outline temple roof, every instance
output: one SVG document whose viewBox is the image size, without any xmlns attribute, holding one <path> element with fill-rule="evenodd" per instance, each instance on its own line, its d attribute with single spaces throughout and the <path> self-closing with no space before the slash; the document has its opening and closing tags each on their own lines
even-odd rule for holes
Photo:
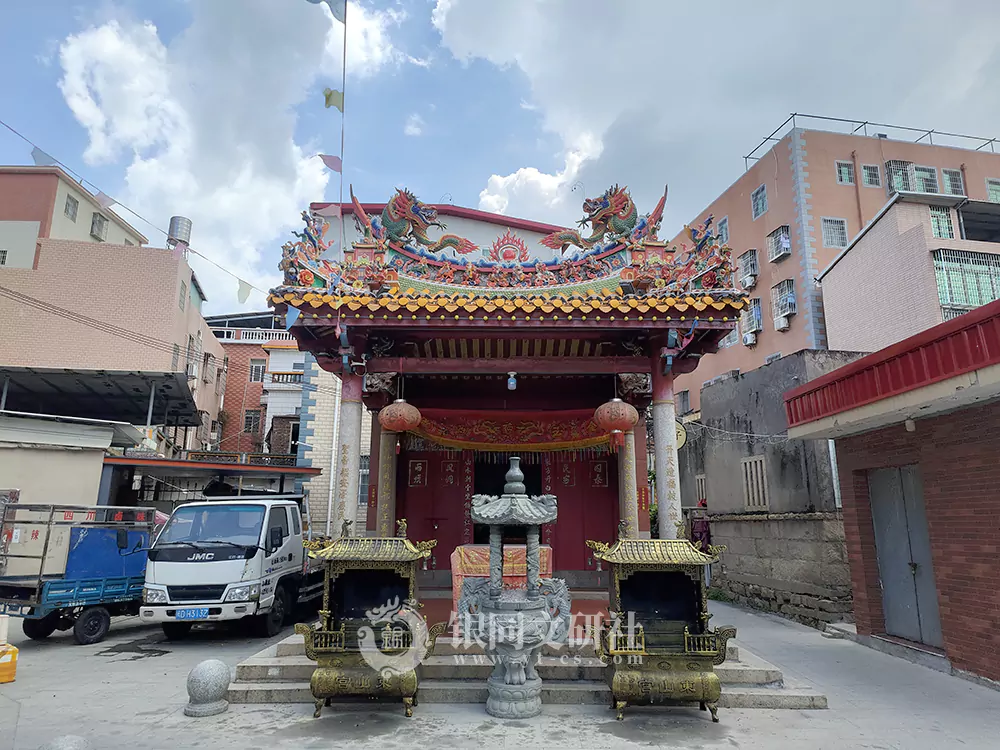
<svg viewBox="0 0 1000 750">
<path fill-rule="evenodd" d="M 684 321 L 686 317 L 728 321 L 746 306 L 746 298 L 735 292 L 716 292 L 697 296 L 648 293 L 624 295 L 621 288 L 603 288 L 590 294 L 552 294 L 532 289 L 467 289 L 447 294 L 423 294 L 412 288 L 400 293 L 345 292 L 294 287 L 282 287 L 272 291 L 270 302 L 274 305 L 289 304 L 307 315 L 318 308 L 343 313 L 355 313 L 358 318 L 363 311 L 385 317 L 389 312 L 400 318 L 435 315 L 444 319 L 446 314 L 454 317 L 501 313 L 540 317 L 562 314 L 570 318 L 586 319 L 588 313 L 609 314 L 609 320 L 624 319 L 641 320 L 644 315 L 677 314 L 679 320 Z"/>
<path fill-rule="evenodd" d="M 436 544 L 436 540 L 413 543 L 408 539 L 399 537 L 377 538 L 361 537 L 357 538 L 342 538 L 335 540 L 321 550 L 308 552 L 311 558 L 334 561 L 412 562 L 429 557 L 432 549 Z"/>
<path fill-rule="evenodd" d="M 610 545 L 605 543 L 588 540 L 587 545 L 594 550 L 594 557 L 606 562 L 618 564 L 656 565 L 707 565 L 718 561 L 718 548 L 709 547 L 710 554 L 706 554 L 698 549 L 687 539 L 641 539 L 629 538 L 618 540 Z"/>
</svg>

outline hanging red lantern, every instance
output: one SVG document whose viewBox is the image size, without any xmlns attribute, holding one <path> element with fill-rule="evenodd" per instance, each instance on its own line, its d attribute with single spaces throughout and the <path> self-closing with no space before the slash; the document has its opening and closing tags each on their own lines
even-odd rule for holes
<svg viewBox="0 0 1000 750">
<path fill-rule="evenodd" d="M 610 447 L 613 452 L 624 446 L 624 436 L 626 431 L 632 429 L 637 423 L 639 419 L 638 411 L 631 405 L 618 398 L 614 398 L 602 405 L 595 411 L 594 420 L 596 424 L 610 435 Z"/>
<path fill-rule="evenodd" d="M 422 418 L 418 409 L 403 399 L 397 399 L 390 405 L 382 409 L 379 413 L 379 422 L 384 430 L 400 433 L 414 430 L 420 423 Z"/>
</svg>

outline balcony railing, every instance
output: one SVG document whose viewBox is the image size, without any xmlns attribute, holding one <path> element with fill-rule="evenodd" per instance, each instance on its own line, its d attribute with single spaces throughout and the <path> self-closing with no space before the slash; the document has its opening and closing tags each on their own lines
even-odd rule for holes
<svg viewBox="0 0 1000 750">
<path fill-rule="evenodd" d="M 186 460 L 215 463 L 281 466 L 296 466 L 296 455 L 289 454 L 250 453 L 206 451 L 202 452 L 188 451 Z"/>
<path fill-rule="evenodd" d="M 301 384 L 303 379 L 303 372 L 268 372 L 265 377 L 265 384 L 269 383 L 278 384 Z"/>
<path fill-rule="evenodd" d="M 240 341 L 248 343 L 264 343 L 274 340 L 293 340 L 292 334 L 286 331 L 273 329 L 227 328 L 214 328 L 213 332 L 219 340 L 226 341 Z"/>
</svg>

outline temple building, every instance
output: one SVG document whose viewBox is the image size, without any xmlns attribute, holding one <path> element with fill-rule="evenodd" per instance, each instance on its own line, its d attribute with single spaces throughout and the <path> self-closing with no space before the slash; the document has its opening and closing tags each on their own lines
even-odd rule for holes
<svg viewBox="0 0 1000 750">
<path fill-rule="evenodd" d="M 510 456 L 520 456 L 528 495 L 557 494 L 560 517 L 543 532 L 542 573 L 566 577 L 571 587 L 598 586 L 602 568 L 585 541 L 650 536 L 650 506 L 659 507 L 657 535 L 674 539 L 681 521 L 673 382 L 677 375 L 693 371 L 735 327 L 747 298 L 734 287 L 730 248 L 720 245 L 709 223 L 688 229 L 689 242 L 672 245 L 657 238 L 666 194 L 647 215 L 640 213 L 626 190 L 616 186 L 583 204 L 582 232 L 451 206 L 429 206 L 401 188 L 384 204 L 333 204 L 315 204 L 303 215 L 306 229 L 283 247 L 284 285 L 272 290 L 269 302 L 300 346 L 342 382 L 334 492 L 335 532 L 390 537 L 404 518 L 411 538 L 438 540 L 426 565 L 432 585 L 451 588 L 453 576 L 481 575 L 488 530 L 470 521 L 471 496 L 502 488 Z M 368 513 L 356 503 L 361 455 L 372 457 Z M 651 408 L 654 437 L 653 466 L 647 467 L 645 411 Z M 370 446 L 362 444 L 362 412 L 376 412 Z M 504 543 L 525 544 L 515 528 Z M 649 470 L 655 475 L 655 498 L 650 493 Z"/>
</svg>

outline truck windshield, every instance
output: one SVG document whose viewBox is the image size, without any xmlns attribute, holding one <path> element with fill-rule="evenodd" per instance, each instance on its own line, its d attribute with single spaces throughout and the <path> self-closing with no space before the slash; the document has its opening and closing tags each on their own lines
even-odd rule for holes
<svg viewBox="0 0 1000 750">
<path fill-rule="evenodd" d="M 218 506 L 198 506 L 176 509 L 156 541 L 156 546 L 174 543 L 195 543 L 213 541 L 228 541 L 236 544 L 257 546 L 265 511 L 264 506 L 254 505 L 222 505 Z"/>
</svg>

